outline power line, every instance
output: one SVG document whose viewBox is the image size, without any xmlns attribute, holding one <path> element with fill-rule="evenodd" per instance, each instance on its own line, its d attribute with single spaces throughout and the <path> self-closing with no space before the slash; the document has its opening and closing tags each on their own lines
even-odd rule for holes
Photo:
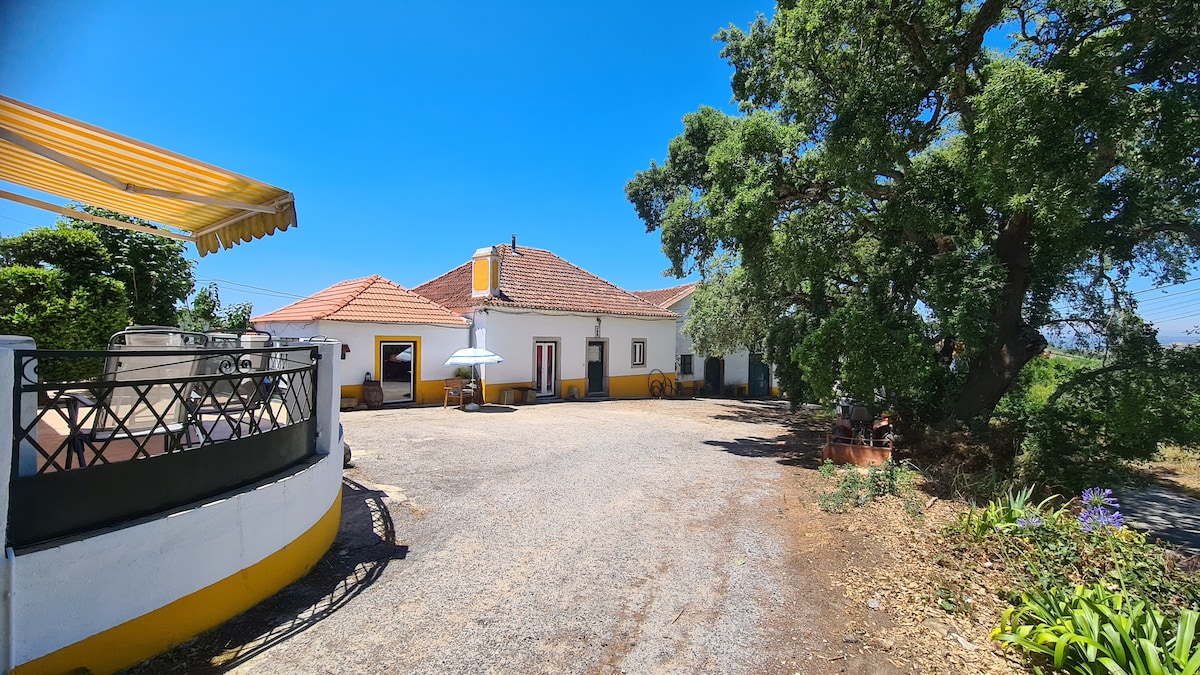
<svg viewBox="0 0 1200 675">
<path fill-rule="evenodd" d="M 254 294 L 265 295 L 272 297 L 280 297 L 298 299 L 302 299 L 306 296 L 299 295 L 277 290 L 264 288 L 227 280 L 212 278 L 198 278 L 197 281 L 204 282 L 213 282 L 231 287 L 235 290 Z"/>
<path fill-rule="evenodd" d="M 1168 304 L 1152 308 L 1150 312 L 1142 312 L 1143 317 L 1150 315 L 1160 315 L 1177 312 L 1181 308 L 1185 308 L 1200 307 L 1200 303 L 1195 299 L 1184 299 L 1183 301 Z"/>
<path fill-rule="evenodd" d="M 1155 297 L 1139 301 L 1139 306 L 1164 300 L 1169 300 L 1179 298 L 1177 297 L 1198 293 L 1200 293 L 1200 288 L 1196 288 L 1190 290 L 1182 291 L 1175 293 L 1170 293 Z"/>
<path fill-rule="evenodd" d="M 1196 277 L 1180 282 L 1154 287 L 1133 293 L 1131 294 L 1135 296 L 1167 288 L 1183 285 L 1200 280 L 1200 277 Z"/>
<path fill-rule="evenodd" d="M 5 215 L 0 215 L 0 217 L 32 228 L 43 227 L 38 225 L 37 225 L 24 221 Z"/>
<path fill-rule="evenodd" d="M 1195 317 L 1200 317 L 1200 312 L 1195 312 L 1195 313 L 1177 316 L 1163 319 L 1159 319 L 1152 322 L 1153 323 L 1163 323 L 1187 319 Z"/>
</svg>

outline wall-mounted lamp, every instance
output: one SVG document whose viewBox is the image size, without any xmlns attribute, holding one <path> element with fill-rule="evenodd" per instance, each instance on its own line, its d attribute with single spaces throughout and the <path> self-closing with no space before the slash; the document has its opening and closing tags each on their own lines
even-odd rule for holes
<svg viewBox="0 0 1200 675">
<path fill-rule="evenodd" d="M 601 336 L 601 317 L 596 317 L 596 324 L 595 329 L 594 336 L 598 338 Z"/>
<path fill-rule="evenodd" d="M 351 352 L 350 345 L 343 343 L 341 346 L 341 359 L 344 360 L 346 359 L 346 355 Z"/>
</svg>

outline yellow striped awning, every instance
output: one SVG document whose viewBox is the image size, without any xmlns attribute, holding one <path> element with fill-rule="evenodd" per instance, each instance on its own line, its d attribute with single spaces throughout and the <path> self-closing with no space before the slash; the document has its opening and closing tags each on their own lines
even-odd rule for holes
<svg viewBox="0 0 1200 675">
<path fill-rule="evenodd" d="M 2 190 L 0 196 L 84 220 L 91 220 L 194 242 L 201 256 L 296 226 L 294 195 L 284 190 L 0 95 L 0 180 L 71 200 L 140 218 L 175 230 L 141 228 L 119 221 L 96 217 Z"/>
</svg>

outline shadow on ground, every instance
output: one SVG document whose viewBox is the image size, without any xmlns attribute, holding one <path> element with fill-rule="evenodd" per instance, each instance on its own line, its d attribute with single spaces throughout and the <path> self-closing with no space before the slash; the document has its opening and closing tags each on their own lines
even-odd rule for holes
<svg viewBox="0 0 1200 675">
<path fill-rule="evenodd" d="M 247 611 L 216 628 L 130 669 L 126 673 L 217 673 L 231 669 L 264 651 L 306 630 L 339 609 L 376 581 L 391 561 L 405 559 L 408 547 L 396 544 L 392 519 L 382 499 L 385 493 L 368 489 L 355 481 L 343 477 L 341 525 L 332 547 L 308 574 Z"/>
<path fill-rule="evenodd" d="M 740 456 L 751 457 L 774 458 L 782 465 L 814 469 L 819 467 L 828 423 L 814 420 L 804 413 L 792 413 L 787 403 L 773 400 L 733 400 L 720 404 L 720 411 L 713 415 L 714 419 L 755 424 L 784 426 L 787 432 L 737 438 L 732 441 L 705 441 L 706 444 Z"/>
<path fill-rule="evenodd" d="M 1200 501 L 1188 494 L 1159 486 L 1148 486 L 1143 488 L 1124 491 L 1120 494 L 1121 506 L 1128 523 L 1142 530 L 1149 530 L 1152 536 L 1176 545 L 1189 555 L 1200 555 Z"/>
</svg>

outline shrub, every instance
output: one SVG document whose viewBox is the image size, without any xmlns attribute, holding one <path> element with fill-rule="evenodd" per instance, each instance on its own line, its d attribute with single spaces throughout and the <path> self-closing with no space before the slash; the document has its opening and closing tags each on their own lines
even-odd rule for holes
<svg viewBox="0 0 1200 675">
<path fill-rule="evenodd" d="M 876 499 L 890 495 L 898 496 L 905 500 L 905 510 L 915 516 L 921 511 L 913 487 L 920 474 L 906 462 L 897 463 L 890 459 L 882 466 L 872 465 L 864 472 L 853 466 L 839 468 L 827 459 L 819 470 L 823 478 L 836 480 L 837 488 L 832 492 L 819 495 L 817 501 L 820 509 L 831 512 L 845 512 L 849 506 L 862 506 Z"/>
<path fill-rule="evenodd" d="M 1109 489 L 1091 488 L 1085 490 L 1078 501 L 1050 510 L 1051 498 L 1033 505 L 1031 488 L 1022 489 L 963 515 L 950 532 L 990 548 L 1009 563 L 1010 570 L 1024 570 L 1017 606 L 1006 611 L 992 638 L 1025 651 L 1039 674 L 1044 666 L 1071 673 L 1200 674 L 1200 647 L 1194 639 L 1200 608 L 1200 586 L 1192 575 L 1168 563 L 1164 548 L 1147 542 L 1145 535 L 1124 527 L 1118 502 Z"/>
<path fill-rule="evenodd" d="M 1111 491 L 1094 488 L 1085 491 L 1079 504 L 1070 503 L 1051 510 L 1052 497 L 1034 505 L 1029 498 L 1031 491 L 1027 488 L 990 503 L 986 509 L 974 509 L 963 515 L 951 530 L 951 536 L 960 535 L 989 548 L 1011 568 L 1026 570 L 1020 589 L 1027 591 L 1101 583 L 1154 603 L 1169 616 L 1175 616 L 1182 608 L 1200 610 L 1200 586 L 1193 576 L 1170 563 L 1163 548 L 1147 541 L 1146 535 L 1122 526 L 1118 504 Z"/>
<path fill-rule="evenodd" d="M 1193 674 L 1200 672 L 1200 643 L 1196 639 L 1196 628 L 1200 613 L 1189 609 L 1181 612 L 1177 620 L 1172 623 L 1150 603 L 1129 598 L 1096 585 L 1091 587 L 1077 586 L 1072 591 L 1056 588 L 1024 594 L 1020 606 L 1006 610 L 992 636 L 995 640 L 1024 650 L 1034 664 L 1085 675 L 1102 674 L 1156 675 Z"/>
</svg>

